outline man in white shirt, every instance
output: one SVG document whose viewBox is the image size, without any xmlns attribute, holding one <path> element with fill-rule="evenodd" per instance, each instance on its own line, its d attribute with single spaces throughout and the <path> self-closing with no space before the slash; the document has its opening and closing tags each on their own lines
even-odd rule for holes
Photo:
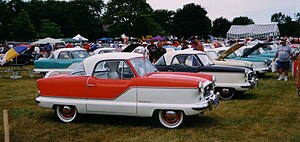
<svg viewBox="0 0 300 142">
<path fill-rule="evenodd" d="M 273 60 L 274 62 L 275 60 L 277 64 L 276 66 L 279 74 L 279 76 L 278 80 L 282 80 L 287 81 L 288 79 L 288 73 L 290 65 L 290 59 L 293 53 L 293 52 L 292 48 L 288 45 L 286 43 L 286 39 L 282 39 L 280 43 L 281 44 L 278 48 L 275 56 Z M 278 56 L 278 60 L 276 61 L 276 59 Z"/>
<path fill-rule="evenodd" d="M 40 50 L 39 46 L 35 46 L 34 48 L 35 60 L 39 60 L 38 59 L 40 56 Z"/>
</svg>

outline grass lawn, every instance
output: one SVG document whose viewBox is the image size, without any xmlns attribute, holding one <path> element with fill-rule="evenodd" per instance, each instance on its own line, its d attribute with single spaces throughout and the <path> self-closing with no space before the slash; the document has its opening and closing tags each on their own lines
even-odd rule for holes
<svg viewBox="0 0 300 142">
<path fill-rule="evenodd" d="M 2 110 L 6 109 L 9 111 L 10 139 L 12 141 L 74 141 L 123 141 L 170 141 L 174 142 L 191 141 L 286 141 L 300 141 L 300 99 L 297 95 L 297 90 L 295 86 L 295 79 L 291 79 L 286 82 L 282 81 L 277 81 L 277 75 L 274 73 L 267 73 L 265 77 L 259 79 L 259 86 L 252 90 L 245 92 L 245 94 L 237 96 L 231 100 L 225 101 L 221 101 L 218 108 L 197 117 L 188 120 L 186 124 L 181 128 L 175 129 L 169 129 L 163 128 L 153 122 L 151 118 L 126 117 L 120 116 L 86 115 L 81 116 L 76 122 L 67 124 L 59 122 L 54 113 L 54 110 L 41 108 L 34 102 L 37 95 L 36 81 L 38 77 L 30 78 L 26 74 L 23 78 L 15 80 L 6 77 L 0 80 L 0 141 L 4 141 L 3 120 Z"/>
</svg>

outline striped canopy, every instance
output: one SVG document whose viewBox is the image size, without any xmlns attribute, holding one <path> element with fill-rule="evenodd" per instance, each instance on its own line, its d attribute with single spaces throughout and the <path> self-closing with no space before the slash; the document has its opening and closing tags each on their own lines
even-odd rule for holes
<svg viewBox="0 0 300 142">
<path fill-rule="evenodd" d="M 253 38 L 266 38 L 270 37 L 279 36 L 280 34 L 277 24 L 252 24 L 250 25 L 232 25 L 227 33 L 227 37 L 228 39 Z"/>
<path fill-rule="evenodd" d="M 8 61 L 16 57 L 21 54 L 25 51 L 29 49 L 31 47 L 27 45 L 19 45 L 17 46 L 16 46 L 7 51 L 0 59 L 0 65 L 4 65 L 6 62 L 7 61 Z"/>
</svg>

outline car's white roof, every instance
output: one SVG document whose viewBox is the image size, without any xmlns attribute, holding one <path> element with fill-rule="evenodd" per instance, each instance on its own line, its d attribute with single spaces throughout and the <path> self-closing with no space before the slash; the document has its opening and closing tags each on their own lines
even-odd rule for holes
<svg viewBox="0 0 300 142">
<path fill-rule="evenodd" d="M 116 48 L 105 47 L 103 48 L 99 48 L 94 51 L 94 54 L 99 54 L 100 51 L 107 50 L 116 50 Z"/>
<path fill-rule="evenodd" d="M 217 47 L 219 48 L 207 49 L 203 49 L 206 51 L 215 51 L 217 53 L 222 50 L 226 50 L 225 51 L 229 49 L 231 47 Z"/>
<path fill-rule="evenodd" d="M 168 52 L 163 55 L 164 58 L 167 65 L 169 65 L 174 56 L 181 54 L 202 54 L 200 53 L 205 54 L 204 52 L 195 50 L 180 50 L 178 51 Z"/>
<path fill-rule="evenodd" d="M 85 49 L 81 48 L 62 48 L 58 49 L 52 52 L 53 56 L 54 54 L 55 59 L 57 59 L 59 53 L 63 51 L 81 51 L 79 50 L 87 51 Z"/>
<path fill-rule="evenodd" d="M 133 53 L 117 52 L 112 52 L 114 53 L 99 54 L 86 58 L 83 62 L 84 67 L 87 75 L 91 75 L 95 66 L 99 61 L 106 60 L 111 60 L 115 59 L 126 60 L 139 57 L 142 57 L 142 54 Z"/>
</svg>

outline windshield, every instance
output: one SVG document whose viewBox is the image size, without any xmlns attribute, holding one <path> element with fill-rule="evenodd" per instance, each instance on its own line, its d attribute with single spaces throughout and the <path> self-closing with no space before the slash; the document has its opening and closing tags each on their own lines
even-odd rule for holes
<svg viewBox="0 0 300 142">
<path fill-rule="evenodd" d="M 85 58 L 89 57 L 89 55 L 87 51 L 83 50 L 76 50 L 78 51 L 73 51 L 74 57 L 75 59 L 80 58 Z"/>
<path fill-rule="evenodd" d="M 206 52 L 208 56 L 212 59 L 214 59 L 214 60 L 218 58 L 218 56 L 216 52 L 212 51 L 208 51 Z"/>
<path fill-rule="evenodd" d="M 156 72 L 157 70 L 151 63 L 148 59 L 142 58 L 133 58 L 135 59 L 131 59 L 130 62 L 131 63 L 138 74 L 140 76 L 144 76 L 144 75 L 149 73 Z"/>
<path fill-rule="evenodd" d="M 208 66 L 214 64 L 212 60 L 205 54 L 197 54 L 198 58 L 200 59 L 204 66 Z"/>
<path fill-rule="evenodd" d="M 249 55 L 257 55 L 261 54 L 259 50 L 256 50 L 254 51 Z M 243 53 L 245 54 L 247 52 L 252 48 L 247 48 L 245 49 L 244 49 Z"/>
<path fill-rule="evenodd" d="M 81 75 L 79 76 L 83 75 L 81 76 L 86 75 L 86 73 L 84 69 L 83 63 L 81 62 L 73 71 L 70 75 Z"/>
</svg>

